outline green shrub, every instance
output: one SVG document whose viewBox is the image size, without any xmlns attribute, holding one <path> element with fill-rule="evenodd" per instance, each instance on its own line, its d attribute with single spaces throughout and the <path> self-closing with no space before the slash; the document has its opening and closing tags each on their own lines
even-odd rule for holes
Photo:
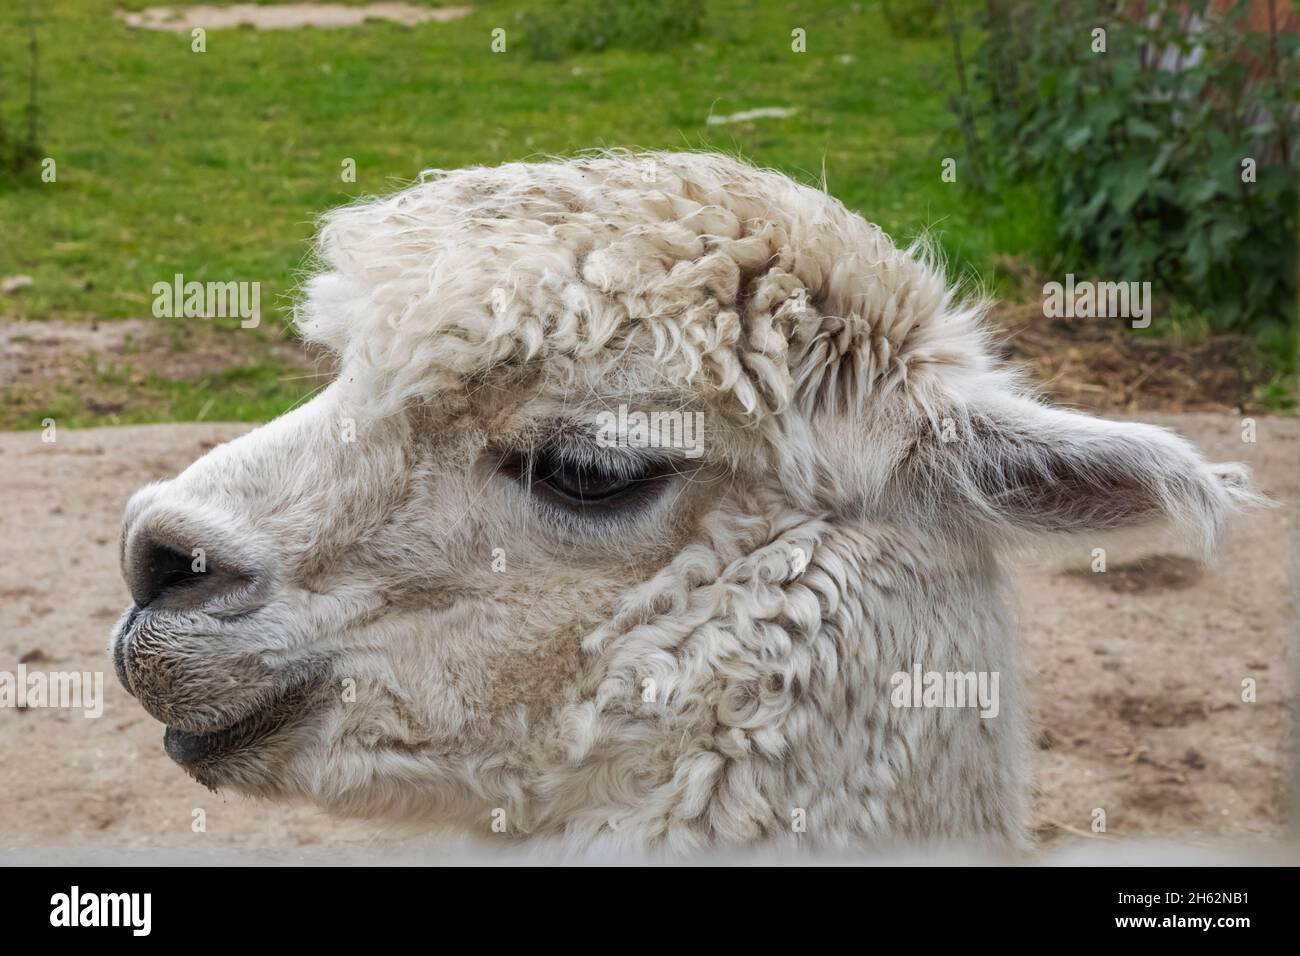
<svg viewBox="0 0 1300 956">
<path fill-rule="evenodd" d="M 699 35 L 704 14 L 703 0 L 559 0 L 539 11 L 526 14 L 522 22 L 525 44 L 531 56 L 540 59 L 555 59 L 568 54 L 618 48 L 658 50 Z"/>
<path fill-rule="evenodd" d="M 1029 181 L 1049 197 L 1056 211 L 1056 247 L 1043 256 L 1119 281 L 1151 281 L 1155 288 L 1206 313 L 1214 329 L 1256 332 L 1262 340 L 1278 341 L 1278 328 L 1295 322 L 1297 128 L 1290 116 L 1298 101 L 1296 35 L 1249 33 L 1243 20 L 1249 4 L 1240 4 L 1222 16 L 1210 16 L 1205 0 L 1178 5 L 1203 21 L 1193 40 L 1178 11 L 1163 5 L 1137 17 L 1131 4 L 1037 0 L 991 0 L 958 27 L 980 42 L 962 61 L 958 44 L 959 89 L 951 104 L 955 119 L 950 132 L 967 164 L 965 181 L 990 194 Z M 1178 71 L 1155 68 L 1153 54 L 1180 52 L 1184 61 Z M 1254 159 L 1254 182 L 1245 181 L 1243 162 Z M 1104 29 L 1105 52 L 1097 52 L 1095 29 Z"/>
</svg>

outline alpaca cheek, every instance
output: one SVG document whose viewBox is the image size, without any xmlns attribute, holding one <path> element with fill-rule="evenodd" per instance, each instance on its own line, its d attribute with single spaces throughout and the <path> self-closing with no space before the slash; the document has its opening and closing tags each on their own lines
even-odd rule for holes
<svg viewBox="0 0 1300 956">
<path fill-rule="evenodd" d="M 532 715 L 544 714 L 554 711 L 564 699 L 566 690 L 576 684 L 581 664 L 581 642 L 586 630 L 583 626 L 568 625 L 521 641 L 507 657 L 499 658 L 489 667 L 484 697 L 486 711 L 491 718 L 498 719 L 521 712 Z"/>
</svg>

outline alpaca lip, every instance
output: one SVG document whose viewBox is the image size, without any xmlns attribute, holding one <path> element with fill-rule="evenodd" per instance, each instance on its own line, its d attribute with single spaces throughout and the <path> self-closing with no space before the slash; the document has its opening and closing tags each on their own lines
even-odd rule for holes
<svg viewBox="0 0 1300 956">
<path fill-rule="evenodd" d="M 311 704 L 324 683 L 323 675 L 315 674 L 288 686 L 268 703 L 227 726 L 204 732 L 195 732 L 167 726 L 164 736 L 164 750 L 170 758 L 183 767 L 197 773 L 211 769 L 215 763 L 235 755 L 253 752 L 280 731 L 297 724 L 314 710 Z"/>
<path fill-rule="evenodd" d="M 135 696 L 129 677 L 127 656 L 132 628 L 141 612 L 139 608 L 133 604 L 124 615 L 115 628 L 113 637 L 111 641 L 111 651 L 116 675 L 120 683 L 130 695 Z"/>
</svg>

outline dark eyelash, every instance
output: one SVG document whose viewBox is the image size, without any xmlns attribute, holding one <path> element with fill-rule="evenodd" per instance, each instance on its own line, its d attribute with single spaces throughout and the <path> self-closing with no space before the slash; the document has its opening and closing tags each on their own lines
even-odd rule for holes
<svg viewBox="0 0 1300 956">
<path fill-rule="evenodd" d="M 606 455 L 584 446 L 570 447 L 543 446 L 535 451 L 511 455 L 501 464 L 501 471 L 514 479 L 553 509 L 569 516 L 577 515 L 590 518 L 601 518 L 631 512 L 654 497 L 666 479 L 675 472 L 670 463 L 642 456 Z M 610 494 L 573 495 L 565 487 L 565 480 L 550 480 L 566 468 L 579 473 L 584 469 L 591 473 L 594 489 L 602 483 L 623 483 Z M 583 482 L 578 477 L 579 492 Z"/>
</svg>

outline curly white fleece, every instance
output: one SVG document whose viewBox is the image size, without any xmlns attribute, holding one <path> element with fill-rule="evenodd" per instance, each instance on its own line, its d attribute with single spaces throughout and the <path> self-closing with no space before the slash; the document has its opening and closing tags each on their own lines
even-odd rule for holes
<svg viewBox="0 0 1300 956">
<path fill-rule="evenodd" d="M 304 334 L 341 354 L 339 382 L 310 405 L 198 462 L 174 483 L 143 495 L 127 516 L 134 529 L 225 509 L 234 549 L 254 547 L 284 589 L 268 599 L 257 645 L 284 657 L 326 653 L 365 690 L 271 763 L 250 755 L 232 784 L 255 794 L 303 794 L 341 812 L 458 818 L 479 827 L 499 808 L 515 834 L 563 836 L 573 843 L 687 847 L 768 839 L 830 843 L 951 838 L 1019 842 L 1028 772 L 1024 719 L 1000 555 L 1008 541 L 1106 532 L 1172 518 L 1210 544 L 1235 505 L 1252 497 L 1239 466 L 1211 466 L 1175 434 L 1151 426 L 1112 423 L 1046 407 L 992 357 L 978 304 L 961 301 L 923 249 L 904 250 L 826 193 L 714 153 L 613 153 L 562 161 L 430 174 L 417 186 L 327 214 L 319 234 L 319 272 L 307 282 L 297 319 Z M 711 482 L 685 483 L 612 533 L 556 532 L 512 483 L 474 469 L 485 448 L 503 447 L 612 398 L 704 409 Z M 915 669 L 1000 675 L 996 718 L 965 708 L 900 708 L 891 698 L 893 674 Z M 158 671 L 187 677 L 183 703 L 227 697 L 214 649 L 178 633 L 157 637 Z M 484 548 L 507 544 L 512 573 L 488 573 Z M 365 412 L 352 445 L 334 440 L 338 420 Z M 231 633 L 219 653 L 240 653 Z"/>
<path fill-rule="evenodd" d="M 984 358 L 977 308 L 950 308 L 953 298 L 941 272 L 913 250 L 901 251 L 879 230 L 824 193 L 716 154 L 617 153 L 565 162 L 426 173 L 421 183 L 394 195 L 342 208 L 324 217 L 317 247 L 324 271 L 311 280 L 297 320 L 304 335 L 357 360 L 376 377 L 365 393 L 395 408 L 414 396 L 451 388 L 500 363 L 558 358 L 589 362 L 626 350 L 651 350 L 666 379 L 732 393 L 748 412 L 770 414 L 826 390 L 848 404 L 863 400 L 868 389 L 906 380 L 909 367 L 922 364 L 969 365 Z"/>
</svg>

